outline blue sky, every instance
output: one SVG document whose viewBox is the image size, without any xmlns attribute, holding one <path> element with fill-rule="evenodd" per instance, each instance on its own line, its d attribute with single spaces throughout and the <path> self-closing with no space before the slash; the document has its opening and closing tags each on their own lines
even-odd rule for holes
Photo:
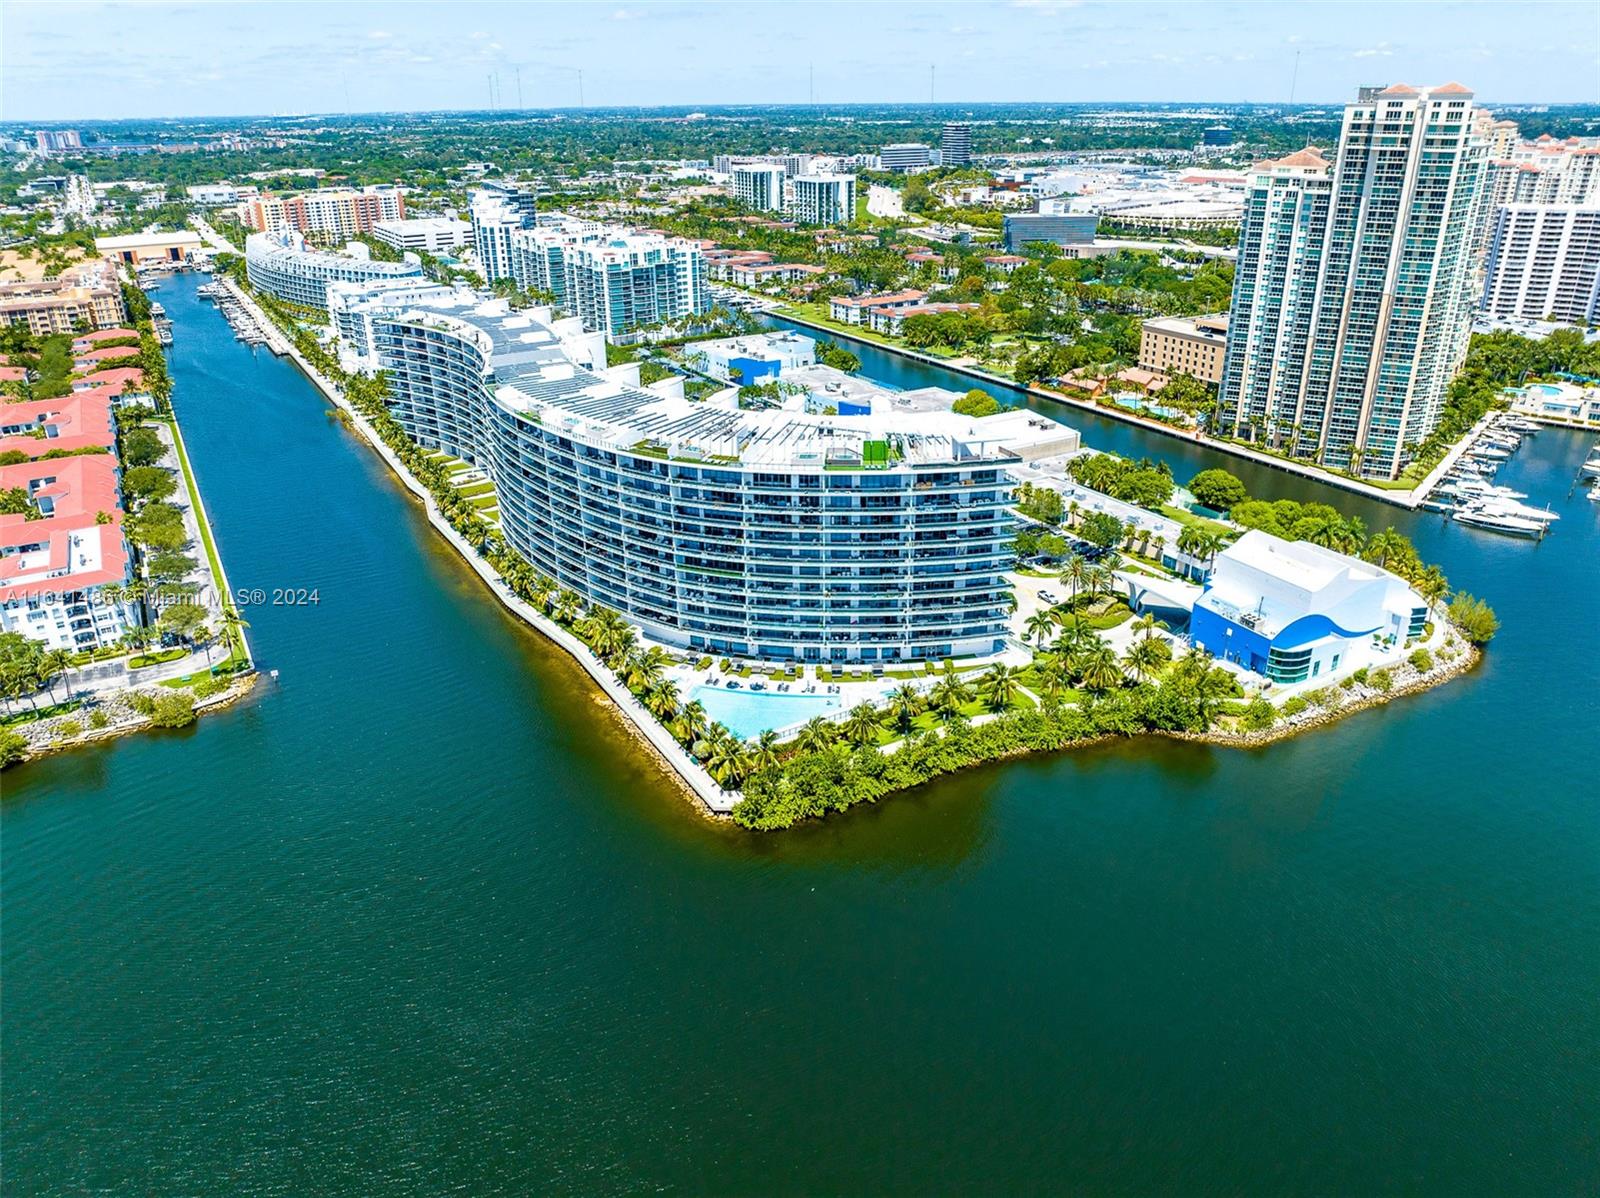
<svg viewBox="0 0 1600 1198">
<path fill-rule="evenodd" d="M 926 101 L 930 66 L 936 67 L 939 101 L 1284 101 L 1299 51 L 1298 100 L 1343 101 L 1362 83 L 1463 81 L 1488 102 L 1600 102 L 1600 3 L 1097 3 L 1092 0 L 1016 0 L 993 3 L 673 3 L 517 4 L 434 3 L 114 4 L 6 0 L 0 22 L 0 119 L 11 121 L 488 107 L 490 74 L 497 71 L 503 107 L 516 104 L 518 69 L 525 106 L 574 105 L 579 67 L 589 106 L 804 102 L 809 64 L 814 66 L 816 99 L 830 103 Z"/>
</svg>

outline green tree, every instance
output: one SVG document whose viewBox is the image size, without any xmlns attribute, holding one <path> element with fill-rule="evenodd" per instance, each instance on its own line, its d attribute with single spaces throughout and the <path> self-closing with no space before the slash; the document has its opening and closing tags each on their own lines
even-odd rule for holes
<svg viewBox="0 0 1600 1198">
<path fill-rule="evenodd" d="M 1496 615 L 1487 603 L 1465 592 L 1459 592 L 1451 599 L 1448 609 L 1449 619 L 1471 643 L 1481 646 L 1492 640 L 1499 627 Z"/>
<path fill-rule="evenodd" d="M 136 466 L 123 472 L 122 483 L 124 492 L 142 500 L 166 500 L 176 491 L 176 481 L 171 471 L 155 466 Z"/>
<path fill-rule="evenodd" d="M 891 694 L 888 707 L 888 714 L 892 722 L 904 733 L 909 733 L 916 717 L 923 710 L 923 697 L 911 683 L 904 683 Z"/>
<path fill-rule="evenodd" d="M 835 739 L 835 728 L 820 715 L 808 721 L 801 729 L 797 739 L 799 748 L 804 752 L 810 753 L 819 752 L 832 745 Z"/>
<path fill-rule="evenodd" d="M 980 689 L 987 707 L 992 711 L 1005 711 L 1019 695 L 1020 685 L 1017 673 L 1013 668 L 1002 663 L 997 663 L 986 672 L 980 683 Z"/>
<path fill-rule="evenodd" d="M 1248 498 L 1248 493 L 1242 481 L 1228 471 L 1216 467 L 1198 472 L 1189 482 L 1188 489 L 1199 503 L 1216 511 L 1228 511 Z"/>
<path fill-rule="evenodd" d="M 880 728 L 878 713 L 870 702 L 863 702 L 851 709 L 843 726 L 843 731 L 847 740 L 851 743 L 863 746 L 876 743 Z"/>
<path fill-rule="evenodd" d="M 952 404 L 952 412 L 973 417 L 983 417 L 998 413 L 1004 409 L 1003 405 L 991 395 L 980 389 L 972 389 Z"/>
</svg>

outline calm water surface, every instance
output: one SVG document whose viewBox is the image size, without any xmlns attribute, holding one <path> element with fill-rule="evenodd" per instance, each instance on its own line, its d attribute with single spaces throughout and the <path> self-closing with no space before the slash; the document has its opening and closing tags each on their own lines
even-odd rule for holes
<svg viewBox="0 0 1600 1198">
<path fill-rule="evenodd" d="M 1502 474 L 1564 514 L 1557 534 L 1534 546 L 1339 496 L 1340 507 L 1408 530 L 1459 586 L 1490 596 L 1507 625 L 1483 668 L 1456 684 L 1259 753 L 1145 742 L 988 768 L 783 837 L 755 839 L 701 821 L 636 751 L 568 660 L 503 615 L 290 365 L 238 345 L 186 276 L 160 294 L 176 323 L 175 399 L 235 587 L 316 587 L 318 607 L 249 609 L 257 656 L 281 677 L 250 702 L 179 733 L 138 737 L 7 772 L 2 806 L 4 1191 L 8 1194 L 771 1193 L 1592 1194 L 1600 1184 L 1600 822 L 1597 818 L 1600 506 L 1564 496 L 1590 438 L 1546 430 Z M 1182 476 L 1212 459 L 1194 448 L 1070 411 L 1093 445 L 1169 456 Z M 1323 488 L 1229 464 L 1263 491 L 1328 498 Z M 902 363 L 865 350 L 868 370 L 906 386 Z"/>
</svg>

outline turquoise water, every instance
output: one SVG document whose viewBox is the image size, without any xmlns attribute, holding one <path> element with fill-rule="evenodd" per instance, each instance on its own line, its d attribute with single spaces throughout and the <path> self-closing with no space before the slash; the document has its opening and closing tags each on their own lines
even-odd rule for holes
<svg viewBox="0 0 1600 1198">
<path fill-rule="evenodd" d="M 319 606 L 248 610 L 259 660 L 281 676 L 247 703 L 188 728 L 56 757 L 0 775 L 0 1116 L 6 1196 L 86 1193 L 295 1195 L 661 1193 L 701 1194 L 1580 1195 L 1600 1190 L 1600 829 L 1596 792 L 1599 508 L 1568 488 L 1593 434 L 1537 433 L 1498 479 L 1558 508 L 1557 531 L 1537 545 L 1355 500 L 1090 414 L 1061 410 L 1094 444 L 1169 457 L 1181 477 L 1220 460 L 1260 490 L 1300 490 L 1409 530 L 1459 585 L 1490 596 L 1507 625 L 1482 668 L 1461 681 L 1257 753 L 1152 740 L 994 765 L 781 837 L 748 837 L 695 815 L 566 658 L 503 614 L 383 470 L 286 363 L 241 347 L 183 277 L 159 294 L 176 324 L 175 399 L 234 587 L 321 586 Z"/>
<path fill-rule="evenodd" d="M 689 691 L 689 698 L 700 700 L 711 720 L 721 722 L 742 739 L 750 739 L 767 730 L 783 730 L 803 723 L 815 716 L 836 713 L 842 705 L 838 696 L 789 692 L 752 692 L 747 681 L 738 689 L 700 684 Z"/>
<path fill-rule="evenodd" d="M 1179 415 L 1178 410 L 1156 403 L 1152 403 L 1137 395 L 1119 395 L 1114 397 L 1114 402 L 1119 406 L 1135 412 L 1147 412 L 1160 417 L 1167 418 Z"/>
</svg>

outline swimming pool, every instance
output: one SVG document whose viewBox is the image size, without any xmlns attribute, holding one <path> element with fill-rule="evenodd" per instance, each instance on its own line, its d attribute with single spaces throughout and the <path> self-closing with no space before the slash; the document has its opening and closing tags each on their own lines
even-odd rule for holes
<svg viewBox="0 0 1600 1198">
<path fill-rule="evenodd" d="M 1152 402 L 1140 396 L 1130 393 L 1120 393 L 1113 397 L 1113 402 L 1118 406 L 1136 412 L 1148 413 L 1164 419 L 1171 419 L 1183 415 L 1179 410 Z"/>
<path fill-rule="evenodd" d="M 1543 383 L 1536 383 L 1518 388 L 1506 388 L 1509 394 L 1525 397 L 1535 397 L 1558 398 L 1565 394 L 1564 389 L 1559 385 Z"/>
<path fill-rule="evenodd" d="M 711 722 L 720 722 L 741 739 L 750 739 L 767 730 L 781 730 L 803 723 L 816 716 L 836 713 L 843 705 L 838 695 L 775 692 L 770 689 L 760 692 L 750 691 L 748 683 L 743 683 L 738 690 L 701 684 L 691 689 L 687 698 L 701 702 Z"/>
</svg>

